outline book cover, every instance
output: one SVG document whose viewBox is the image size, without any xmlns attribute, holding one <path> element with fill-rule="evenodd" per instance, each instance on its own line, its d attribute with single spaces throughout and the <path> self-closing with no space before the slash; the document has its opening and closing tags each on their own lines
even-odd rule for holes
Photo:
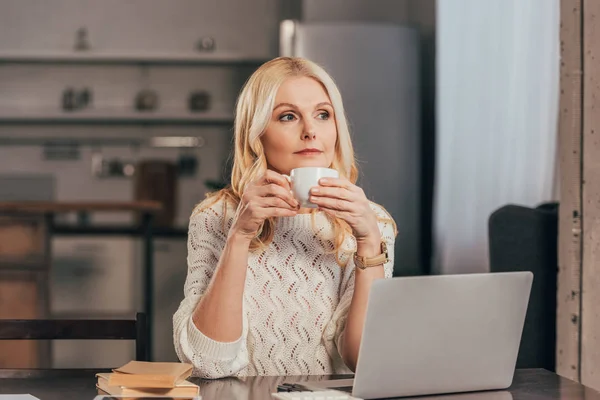
<svg viewBox="0 0 600 400">
<path fill-rule="evenodd" d="M 199 386 L 186 380 L 183 380 L 176 382 L 175 386 L 170 388 L 155 388 L 141 387 L 115 386 L 110 385 L 109 380 L 109 374 L 100 373 L 95 375 L 97 376 L 97 388 L 111 395 L 124 396 L 130 396 L 134 397 L 138 396 L 154 396 L 177 397 L 188 396 L 190 397 L 199 396 Z"/>
<path fill-rule="evenodd" d="M 149 362 L 131 361 L 123 366 L 115 369 L 108 377 L 108 385 L 112 387 L 117 386 L 152 388 L 174 388 L 177 382 L 187 379 L 192 374 L 192 365 L 183 363 L 163 362 Z"/>
</svg>

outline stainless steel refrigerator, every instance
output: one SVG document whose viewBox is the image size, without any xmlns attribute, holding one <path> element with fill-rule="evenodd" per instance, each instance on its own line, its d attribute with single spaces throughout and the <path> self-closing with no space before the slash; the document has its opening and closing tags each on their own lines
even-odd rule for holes
<svg viewBox="0 0 600 400">
<path fill-rule="evenodd" d="M 415 30 L 405 26 L 375 23 L 335 22 L 308 23 L 286 20 L 280 25 L 280 55 L 285 56 L 298 56 L 307 58 L 319 64 L 329 72 L 340 88 L 349 122 L 360 171 L 359 185 L 364 189 L 370 199 L 384 206 L 394 218 L 398 226 L 398 234 L 395 247 L 395 275 L 411 274 L 420 271 L 420 203 L 420 139 L 419 33 Z"/>
</svg>

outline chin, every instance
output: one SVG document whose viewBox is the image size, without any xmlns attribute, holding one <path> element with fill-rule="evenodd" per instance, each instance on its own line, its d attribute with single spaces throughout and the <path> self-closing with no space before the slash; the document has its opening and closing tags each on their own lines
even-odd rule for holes
<svg viewBox="0 0 600 400">
<path fill-rule="evenodd" d="M 317 167 L 328 168 L 331 164 L 323 160 L 301 160 L 303 161 L 297 163 L 291 168 L 312 167 Z"/>
</svg>

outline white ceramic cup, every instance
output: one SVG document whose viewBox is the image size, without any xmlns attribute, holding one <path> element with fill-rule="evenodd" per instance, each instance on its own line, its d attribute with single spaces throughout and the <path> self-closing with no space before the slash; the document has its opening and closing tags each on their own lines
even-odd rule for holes
<svg viewBox="0 0 600 400">
<path fill-rule="evenodd" d="M 322 178 L 338 178 L 339 174 L 337 170 L 319 167 L 303 167 L 294 169 L 290 173 L 289 180 L 291 184 L 292 192 L 295 198 L 303 208 L 318 208 L 314 203 L 309 202 L 310 190 L 312 187 L 319 186 L 319 180 Z"/>
</svg>

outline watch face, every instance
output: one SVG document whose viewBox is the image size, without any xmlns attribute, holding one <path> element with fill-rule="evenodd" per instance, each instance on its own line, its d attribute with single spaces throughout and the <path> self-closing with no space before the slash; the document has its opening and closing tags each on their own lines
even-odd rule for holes
<svg viewBox="0 0 600 400">
<path fill-rule="evenodd" d="M 364 269 L 364 265 L 361 260 L 359 256 L 355 253 L 354 256 L 354 261 L 355 267 L 356 267 L 360 269 Z"/>
<path fill-rule="evenodd" d="M 387 257 L 387 244 L 386 242 L 382 240 L 381 245 L 381 249 L 382 253 L 385 253 L 386 255 L 386 259 Z"/>
</svg>

